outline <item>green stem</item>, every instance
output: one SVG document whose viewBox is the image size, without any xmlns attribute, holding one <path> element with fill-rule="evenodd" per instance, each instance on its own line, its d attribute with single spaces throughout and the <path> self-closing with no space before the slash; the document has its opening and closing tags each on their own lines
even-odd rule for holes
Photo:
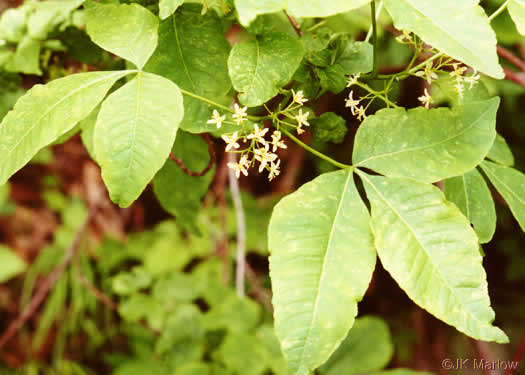
<svg viewBox="0 0 525 375">
<path fill-rule="evenodd" d="M 383 5 L 383 0 L 381 0 L 378 5 L 377 10 L 375 14 L 375 19 L 377 20 L 381 12 Z M 373 26 L 370 26 L 365 39 L 363 40 L 366 42 L 368 42 L 372 36 L 373 30 Z"/>
<path fill-rule="evenodd" d="M 180 88 L 179 88 L 182 94 L 196 99 L 228 112 L 232 113 L 236 112 L 232 109 L 228 107 L 215 102 L 207 98 L 198 95 Z M 250 120 L 255 121 L 259 121 L 264 120 L 270 118 L 267 116 L 253 116 L 249 115 L 246 117 Z"/>
<path fill-rule="evenodd" d="M 495 12 L 488 17 L 489 21 L 491 21 L 504 11 L 510 3 L 511 0 L 506 0 Z"/>
<path fill-rule="evenodd" d="M 373 66 L 372 77 L 373 77 L 377 76 L 378 72 L 378 53 L 377 32 L 376 11 L 375 0 L 371 0 L 371 8 L 372 28 L 372 32 L 373 54 Z"/>
<path fill-rule="evenodd" d="M 394 107 L 398 107 L 396 104 L 391 101 L 385 96 L 380 92 L 376 91 L 366 84 L 361 82 L 356 82 L 356 85 L 366 90 L 375 96 L 379 98 L 385 103 L 390 106 Z"/>
<path fill-rule="evenodd" d="M 288 137 L 294 141 L 297 144 L 311 153 L 328 162 L 335 166 L 343 169 L 348 168 L 354 168 L 350 165 L 347 165 L 339 162 L 316 150 L 307 145 L 301 141 L 293 135 L 288 131 L 282 128 L 280 130 Z"/>
</svg>

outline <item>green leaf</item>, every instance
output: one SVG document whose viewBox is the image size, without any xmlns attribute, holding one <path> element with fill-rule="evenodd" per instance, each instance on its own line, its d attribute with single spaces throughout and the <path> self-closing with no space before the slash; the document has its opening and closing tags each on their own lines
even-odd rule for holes
<svg viewBox="0 0 525 375">
<path fill-rule="evenodd" d="M 256 336 L 243 333 L 229 334 L 223 342 L 216 354 L 216 358 L 225 364 L 229 369 L 234 370 L 236 374 L 251 375 L 262 375 L 269 364 L 266 350 L 262 342 Z"/>
<path fill-rule="evenodd" d="M 270 274 L 272 282 L 274 312 L 276 332 L 287 360 L 291 375 L 305 375 L 325 362 L 337 348 L 352 326 L 357 312 L 357 302 L 361 300 L 369 284 L 375 264 L 376 255 L 373 246 L 368 212 L 360 197 L 353 181 L 353 174 L 349 169 L 323 174 L 280 201 L 275 207 L 269 226 Z"/>
<path fill-rule="evenodd" d="M 110 193 L 111 199 L 122 207 L 128 207 L 141 193 L 166 160 L 174 143 L 177 130 L 184 112 L 180 90 L 174 83 L 165 78 L 145 72 L 139 72 L 135 78 L 109 96 L 102 105 L 95 128 L 94 140 L 96 160 L 101 166 L 103 179 Z"/>
<path fill-rule="evenodd" d="M 332 112 L 326 112 L 328 113 L 323 113 L 320 117 L 311 119 L 310 122 L 313 127 L 314 135 L 317 140 L 324 142 L 328 142 L 339 143 L 343 142 L 345 136 L 348 130 L 346 126 L 346 120 Z"/>
<path fill-rule="evenodd" d="M 26 35 L 18 45 L 15 52 L 5 64 L 5 70 L 12 72 L 18 72 L 28 74 L 42 75 L 42 72 L 40 68 L 40 55 L 41 45 L 39 41 Z"/>
<path fill-rule="evenodd" d="M 326 17 L 358 8 L 370 2 L 370 0 L 333 0 L 329 1 L 317 0 L 235 0 L 235 6 L 237 10 L 241 24 L 245 26 L 249 25 L 259 14 L 272 13 L 283 10 L 287 10 L 293 15 L 297 17 Z"/>
<path fill-rule="evenodd" d="M 385 0 L 385 4 L 392 18 L 397 29 L 411 31 L 418 35 L 427 43 L 450 56 L 494 78 L 500 79 L 504 78 L 503 70 L 499 64 L 496 49 L 496 36 L 483 9 L 478 4 L 479 0 L 460 1 L 452 0 L 437 1 L 433 0 Z"/>
<path fill-rule="evenodd" d="M 143 68 L 157 46 L 158 37 L 157 33 L 158 27 L 158 19 L 154 14 L 137 4 L 123 4 L 119 5 L 113 4 L 102 4 L 91 1 L 84 2 L 87 32 L 95 44 L 117 55 L 134 63 L 139 69 Z"/>
<path fill-rule="evenodd" d="M 5 40 L 11 42 L 15 43 L 20 42 L 26 33 L 26 29 L 27 19 L 32 8 L 31 5 L 26 3 L 21 5 L 20 7 L 6 9 L 2 14 L 0 18 L 0 38 Z"/>
<path fill-rule="evenodd" d="M 159 17 L 163 20 L 169 17 L 176 11 L 178 7 L 184 3 L 184 0 L 160 0 L 159 3 Z"/>
<path fill-rule="evenodd" d="M 521 172 L 513 168 L 499 165 L 488 161 L 481 162 L 481 167 L 498 192 L 502 195 L 523 231 L 525 231 L 525 175 Z"/>
<path fill-rule="evenodd" d="M 324 365 L 318 371 L 324 375 L 340 375 L 338 374 L 351 375 L 357 373 L 368 373 L 372 371 L 379 370 L 386 366 L 391 359 L 394 351 L 391 334 L 388 326 L 382 319 L 371 316 L 366 316 L 356 320 L 354 325 L 345 339 L 337 350 Z"/>
<path fill-rule="evenodd" d="M 33 38 L 42 40 L 46 39 L 51 32 L 60 25 L 67 21 L 72 11 L 80 6 L 85 0 L 75 0 L 49 1 L 33 3 L 33 12 L 28 16 L 27 24 L 28 34 Z"/>
<path fill-rule="evenodd" d="M 501 135 L 497 134 L 497 135 L 491 149 L 487 155 L 487 158 L 502 165 L 510 167 L 514 165 L 514 157 L 512 152 L 505 140 Z"/>
<path fill-rule="evenodd" d="M 143 268 L 138 266 L 133 268 L 131 272 L 121 272 L 116 275 L 112 280 L 112 288 L 115 293 L 121 295 L 130 295 L 138 291 L 138 290 L 148 288 L 152 281 L 152 276 Z"/>
<path fill-rule="evenodd" d="M 251 107 L 262 104 L 276 95 L 281 87 L 288 83 L 299 66 L 304 54 L 303 46 L 297 39 L 287 34 L 274 32 L 259 36 L 253 40 L 237 44 L 233 47 L 228 60 L 229 73 L 234 87 L 240 94 L 239 99 L 242 104 Z"/>
<path fill-rule="evenodd" d="M 126 71 L 114 71 L 112 72 L 93 72 L 76 74 L 52 81 L 45 85 L 36 85 L 18 100 L 13 110 L 6 115 L 0 125 L 0 183 L 1 185 L 15 172 L 27 163 L 40 149 L 49 144 L 75 126 L 77 122 L 88 116 L 104 97 L 115 81 L 130 73 Z"/>
<path fill-rule="evenodd" d="M 200 291 L 199 286 L 195 281 L 195 278 L 191 275 L 181 273 L 173 272 L 158 280 L 153 289 L 153 296 L 159 300 L 167 303 L 181 301 L 190 301 L 198 297 Z"/>
<path fill-rule="evenodd" d="M 339 39 L 339 51 L 336 63 L 342 67 L 346 74 L 366 73 L 372 71 L 373 67 L 373 45 L 366 42 L 354 42 L 347 34 L 346 36 Z"/>
<path fill-rule="evenodd" d="M 2 265 L 0 269 L 0 283 L 6 282 L 8 280 L 20 274 L 26 270 L 27 265 L 21 258 L 8 248 L 0 244 L 0 264 Z"/>
<path fill-rule="evenodd" d="M 496 228 L 496 213 L 493 199 L 490 190 L 481 174 L 475 169 L 474 169 L 461 176 L 451 178 L 444 181 L 443 191 L 447 199 L 455 204 L 470 221 L 472 223 L 481 243 L 488 243 L 492 238 Z"/>
<path fill-rule="evenodd" d="M 505 343 L 509 340 L 503 331 L 491 325 L 495 315 L 490 305 L 485 272 L 483 268 L 477 236 L 466 219 L 455 205 L 445 200 L 443 193 L 435 186 L 410 180 L 366 175 L 360 171 L 371 206 L 372 214 L 371 225 L 375 240 L 375 244 L 381 263 L 412 300 L 442 321 L 455 327 L 460 331 L 476 339 L 501 343 Z"/>
<path fill-rule="evenodd" d="M 228 74 L 227 61 L 230 50 L 229 44 L 224 37 L 220 20 L 214 12 L 208 12 L 205 16 L 201 15 L 201 7 L 196 4 L 188 4 L 178 9 L 174 16 L 163 21 L 159 28 L 159 45 L 144 70 L 161 75 L 175 82 L 180 88 L 205 97 L 221 104 L 229 104 L 230 99 L 225 96 L 231 89 L 231 82 Z M 205 123 L 211 116 L 211 110 L 206 103 L 186 95 L 184 101 L 185 116 L 180 126 L 183 130 L 194 133 L 206 132 L 216 130 L 215 125 Z"/>
<path fill-rule="evenodd" d="M 374 115 L 367 117 L 356 133 L 353 162 L 391 177 L 404 177 L 423 182 L 434 182 L 451 177 L 461 175 L 472 169 L 481 162 L 491 148 L 496 134 L 495 130 L 496 114 L 500 99 L 496 97 L 486 101 L 468 103 L 455 109 L 441 108 L 428 110 L 420 107 L 406 111 L 402 108 L 380 110 Z"/>
<path fill-rule="evenodd" d="M 327 90 L 337 94 L 344 90 L 346 86 L 346 77 L 344 69 L 340 65 L 336 64 L 335 65 L 331 65 L 325 68 L 318 67 L 315 70 L 319 78 L 321 86 L 324 90 Z"/>
<path fill-rule="evenodd" d="M 254 329 L 259 321 L 261 313 L 261 306 L 254 302 L 254 301 L 247 298 L 240 298 L 233 294 L 223 299 L 219 305 L 213 307 L 205 316 L 206 329 L 209 330 L 226 329 L 231 332 L 236 333 L 248 332 Z"/>
<path fill-rule="evenodd" d="M 184 365 L 177 369 L 176 375 L 208 375 L 212 374 L 210 365 L 203 362 L 197 362 L 199 363 L 192 362 L 194 363 L 189 363 Z"/>
<path fill-rule="evenodd" d="M 81 131 L 81 138 L 83 143 L 91 158 L 96 161 L 93 141 L 96 122 L 97 122 L 97 118 L 100 110 L 100 106 L 97 106 L 86 118 L 82 120 L 79 124 Z"/>
<path fill-rule="evenodd" d="M 525 35 L 525 1 L 521 0 L 511 0 L 508 6 L 508 10 L 520 34 Z"/>
<path fill-rule="evenodd" d="M 201 205 L 201 200 L 207 192 L 214 175 L 214 167 L 203 176 L 191 176 L 186 173 L 172 160 L 168 159 L 160 171 L 158 172 L 153 180 L 153 185 L 154 191 L 162 207 L 168 212 L 177 218 L 177 222 L 185 228 L 195 233 L 199 232 L 196 225 L 196 221 Z M 184 132 L 179 132 L 173 150 L 174 156 L 180 159 L 189 170 L 199 172 L 203 170 L 208 164 L 210 158 L 207 144 L 200 136 L 191 134 Z"/>
</svg>

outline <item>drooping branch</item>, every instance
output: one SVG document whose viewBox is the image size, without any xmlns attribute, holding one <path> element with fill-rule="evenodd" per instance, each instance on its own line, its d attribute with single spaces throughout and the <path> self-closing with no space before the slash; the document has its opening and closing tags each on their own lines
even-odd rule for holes
<svg viewBox="0 0 525 375">
<path fill-rule="evenodd" d="M 290 15 L 284 10 L 283 12 L 284 12 L 288 19 L 290 23 L 299 37 L 303 36 L 303 33 L 299 25 L 295 19 L 295 18 Z"/>
<path fill-rule="evenodd" d="M 499 56 L 505 59 L 510 63 L 522 71 L 525 71 L 525 61 L 524 61 L 510 51 L 501 46 L 497 46 L 497 52 Z"/>
</svg>

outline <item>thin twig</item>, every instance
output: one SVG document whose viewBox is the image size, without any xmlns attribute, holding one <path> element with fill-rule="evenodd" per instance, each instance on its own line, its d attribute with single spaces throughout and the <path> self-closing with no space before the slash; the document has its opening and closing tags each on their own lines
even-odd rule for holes
<svg viewBox="0 0 525 375">
<path fill-rule="evenodd" d="M 250 284 L 251 288 L 253 289 L 253 293 L 257 300 L 266 307 L 268 311 L 273 312 L 273 307 L 271 303 L 271 295 L 268 290 L 261 286 L 259 281 L 255 272 L 251 267 L 249 263 L 246 260 L 245 264 L 246 270 L 246 278 Z"/>
<path fill-rule="evenodd" d="M 214 165 L 216 160 L 216 156 L 213 142 L 208 134 L 205 132 L 202 136 L 208 144 L 208 150 L 210 157 L 209 163 L 202 171 L 198 172 L 192 171 L 187 168 L 182 160 L 179 158 L 177 158 L 171 151 L 169 156 L 171 160 L 175 162 L 183 171 L 185 173 L 190 176 L 195 177 L 200 177 L 205 175 L 208 171 L 212 169 Z"/>
<path fill-rule="evenodd" d="M 110 309 L 113 310 L 118 310 L 118 304 L 112 300 L 100 290 L 95 287 L 80 271 L 78 274 L 78 279 L 81 284 L 98 300 Z"/>
<path fill-rule="evenodd" d="M 4 347 L 7 342 L 14 337 L 21 328 L 36 312 L 45 299 L 49 292 L 54 286 L 73 259 L 78 249 L 83 236 L 87 230 L 90 222 L 95 213 L 96 208 L 92 206 L 84 222 L 77 232 L 74 240 L 61 261 L 41 285 L 21 315 L 20 315 L 9 325 L 7 329 L 0 338 L 0 348 Z"/>
<path fill-rule="evenodd" d="M 299 25 L 295 19 L 286 12 L 286 10 L 282 11 L 284 12 L 288 19 L 290 23 L 299 37 L 303 36 L 303 33 Z"/>
<path fill-rule="evenodd" d="M 511 51 L 504 48 L 505 47 L 497 46 L 497 51 L 498 55 L 505 59 L 512 64 L 522 71 L 525 71 L 525 61 L 521 60 L 518 56 L 514 55 Z"/>
<path fill-rule="evenodd" d="M 505 75 L 505 79 L 509 80 L 522 86 L 525 87 L 525 78 L 521 75 L 525 73 L 517 73 L 507 68 L 503 68 Z"/>
<path fill-rule="evenodd" d="M 246 246 L 246 228 L 245 217 L 240 192 L 239 183 L 232 168 L 228 168 L 229 183 L 235 210 L 237 225 L 237 241 L 236 264 L 236 285 L 237 295 L 241 297 L 245 295 L 245 282 L 244 284 L 246 266 L 245 260 Z M 229 162 L 233 164 L 236 160 L 236 155 L 232 153 L 228 153 Z"/>
</svg>

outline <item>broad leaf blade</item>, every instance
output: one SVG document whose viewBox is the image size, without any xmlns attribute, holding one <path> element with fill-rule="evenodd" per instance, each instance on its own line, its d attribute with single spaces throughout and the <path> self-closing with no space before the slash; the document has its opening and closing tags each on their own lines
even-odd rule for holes
<svg viewBox="0 0 525 375">
<path fill-rule="evenodd" d="M 505 140 L 501 135 L 497 134 L 497 135 L 491 149 L 487 155 L 487 157 L 493 161 L 505 166 L 509 167 L 514 165 L 514 157 L 512 152 Z"/>
<path fill-rule="evenodd" d="M 357 132 L 353 154 L 353 162 L 391 177 L 405 177 L 424 182 L 434 182 L 451 177 L 461 175 L 472 169 L 481 162 L 491 148 L 496 134 L 495 130 L 496 114 L 499 104 L 499 97 L 485 101 L 468 103 L 455 109 L 441 108 L 428 110 L 422 107 L 406 111 L 402 108 L 384 109 L 369 117 L 364 121 Z"/>
<path fill-rule="evenodd" d="M 247 26 L 255 19 L 257 15 L 277 12 L 282 10 L 286 10 L 297 17 L 326 17 L 358 8 L 370 2 L 370 0 L 332 0 L 328 1 L 318 0 L 235 0 L 235 5 L 242 25 Z"/>
<path fill-rule="evenodd" d="M 454 58 L 494 78 L 500 79 L 504 78 L 503 70 L 499 64 L 496 49 L 496 36 L 483 9 L 478 4 L 479 0 L 458 1 L 454 0 L 386 0 L 385 4 L 392 18 L 397 29 L 411 31 L 418 35 L 427 43 Z"/>
<path fill-rule="evenodd" d="M 496 188 L 499 193 L 503 196 L 514 216 L 520 225 L 523 231 L 525 231 L 525 175 L 521 172 L 513 168 L 499 165 L 485 160 L 481 165 L 481 167 L 491 182 Z"/>
<path fill-rule="evenodd" d="M 237 44 L 233 47 L 228 60 L 229 73 L 234 87 L 240 94 L 239 99 L 241 103 L 249 107 L 260 105 L 273 97 L 278 93 L 278 89 L 288 83 L 299 66 L 304 54 L 303 46 L 297 39 L 287 34 L 275 32 L 262 35 L 253 40 Z"/>
<path fill-rule="evenodd" d="M 387 178 L 360 173 L 372 208 L 371 224 L 379 257 L 384 267 L 413 301 L 441 320 L 455 327 L 460 331 L 476 339 L 501 343 L 509 342 L 507 336 L 498 328 L 491 325 L 495 315 L 490 305 L 485 272 L 483 268 L 477 237 L 469 223 L 456 206 L 446 201 L 441 191 L 436 187 L 406 179 Z"/>
<path fill-rule="evenodd" d="M 162 207 L 168 212 L 176 217 L 178 223 L 195 234 L 199 232 L 196 225 L 196 221 L 201 204 L 201 200 L 206 193 L 213 178 L 214 174 L 214 169 L 210 170 L 203 176 L 191 176 L 186 173 L 174 162 L 169 158 L 159 172 L 158 172 L 153 180 L 153 185 L 154 191 Z M 183 161 L 184 165 L 192 171 L 198 172 L 203 170 L 208 164 L 210 158 L 206 142 L 199 136 L 183 132 L 179 132 L 173 149 L 173 154 Z"/>
<path fill-rule="evenodd" d="M 36 85 L 18 100 L 13 110 L 6 115 L 0 125 L 0 183 L 1 185 L 14 173 L 24 165 L 42 148 L 48 145 L 75 126 L 77 122 L 88 116 L 91 111 L 104 97 L 115 81 L 130 73 L 126 71 L 115 71 L 111 72 L 93 72 L 76 74 L 55 80 L 45 85 Z"/>
<path fill-rule="evenodd" d="M 496 228 L 496 213 L 493 199 L 490 190 L 481 174 L 475 169 L 474 169 L 461 176 L 451 178 L 444 181 L 443 191 L 447 199 L 455 204 L 470 221 L 472 223 L 481 243 L 488 243 L 492 238 Z"/>
<path fill-rule="evenodd" d="M 356 320 L 354 325 L 345 339 L 337 350 L 324 365 L 318 371 L 324 375 L 348 375 L 366 373 L 382 369 L 389 363 L 393 355 L 394 348 L 389 328 L 385 321 L 379 318 L 372 316 L 366 316 Z"/>
<path fill-rule="evenodd" d="M 356 189 L 351 171 L 344 170 L 322 175 L 283 199 L 276 205 L 269 225 L 270 275 L 272 280 L 273 300 L 276 332 L 289 365 L 291 375 L 304 375 L 324 363 L 337 348 L 352 326 L 357 312 L 357 302 L 361 300 L 370 282 L 376 259 L 369 224 L 369 214 Z"/>
<path fill-rule="evenodd" d="M 159 17 L 160 17 L 162 21 L 170 16 L 176 11 L 179 6 L 183 4 L 184 0 L 160 0 L 159 3 Z"/>
<path fill-rule="evenodd" d="M 521 0 L 512 0 L 508 6 L 508 10 L 520 34 L 525 35 L 525 1 Z"/>
<path fill-rule="evenodd" d="M 141 70 L 157 46 L 157 40 L 158 18 L 148 10 L 137 4 L 123 4 L 119 5 L 115 4 L 101 4 L 89 1 L 84 4 L 85 9 L 87 32 L 93 41 L 101 47 L 119 56 L 132 62 Z"/>
<path fill-rule="evenodd" d="M 110 95 L 102 105 L 97 120 L 94 137 L 95 156 L 102 169 L 102 176 L 113 201 L 123 207 L 129 206 L 140 194 L 156 173 L 162 166 L 168 156 L 175 139 L 178 126 L 183 116 L 182 96 L 177 86 L 168 79 L 152 74 L 140 71 L 134 79 Z"/>
<path fill-rule="evenodd" d="M 155 52 L 146 66 L 144 70 L 167 77 L 177 84 L 180 88 L 205 97 L 221 104 L 229 104 L 230 99 L 225 96 L 231 89 L 231 84 L 228 72 L 227 61 L 230 50 L 229 45 L 223 34 L 221 22 L 214 12 L 209 12 L 203 16 L 200 11 L 201 7 L 195 4 L 189 4 L 183 6 L 170 18 L 163 21 L 159 28 L 159 45 Z M 211 110 L 207 104 L 189 96 L 184 96 L 184 102 L 185 116 L 180 126 L 183 130 L 194 133 L 206 132 L 216 130 L 215 125 L 206 123 L 211 116 Z"/>
</svg>

